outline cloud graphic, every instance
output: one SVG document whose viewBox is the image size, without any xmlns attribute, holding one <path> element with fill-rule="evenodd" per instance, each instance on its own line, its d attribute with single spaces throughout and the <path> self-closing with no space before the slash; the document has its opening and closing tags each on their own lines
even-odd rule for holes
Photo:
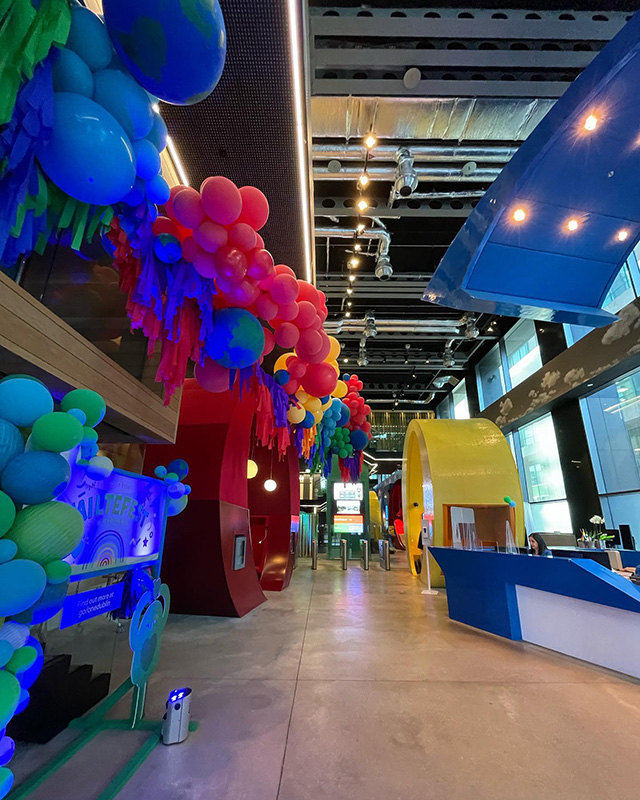
<svg viewBox="0 0 640 800">
<path fill-rule="evenodd" d="M 547 390 L 553 388 L 560 379 L 561 375 L 560 371 L 554 370 L 555 371 L 546 372 L 543 377 L 541 383 L 541 388 Z"/>
<path fill-rule="evenodd" d="M 631 304 L 623 308 L 619 313 L 619 320 L 608 327 L 607 327 L 601 340 L 603 345 L 609 345 L 627 336 L 634 330 L 640 326 L 640 309 L 635 304 Z"/>
<path fill-rule="evenodd" d="M 575 369 L 569 370 L 566 374 L 564 378 L 565 383 L 572 388 L 576 388 L 584 382 L 586 378 L 586 373 L 585 368 L 581 367 Z"/>
</svg>

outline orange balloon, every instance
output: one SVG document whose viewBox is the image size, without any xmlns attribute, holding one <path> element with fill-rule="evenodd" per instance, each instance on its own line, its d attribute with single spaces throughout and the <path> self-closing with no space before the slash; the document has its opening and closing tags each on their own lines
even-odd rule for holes
<svg viewBox="0 0 640 800">
<path fill-rule="evenodd" d="M 325 360 L 331 362 L 336 361 L 341 351 L 341 346 L 338 340 L 333 336 L 328 336 L 331 345 L 329 353 Z"/>
</svg>

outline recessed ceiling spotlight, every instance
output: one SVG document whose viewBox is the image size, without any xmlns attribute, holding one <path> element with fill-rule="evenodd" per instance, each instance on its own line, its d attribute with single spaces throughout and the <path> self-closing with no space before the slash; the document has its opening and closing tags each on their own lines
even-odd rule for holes
<svg viewBox="0 0 640 800">
<path fill-rule="evenodd" d="M 363 212 L 369 207 L 369 205 L 368 201 L 363 198 L 359 202 L 358 200 L 357 206 L 360 211 Z"/>
<path fill-rule="evenodd" d="M 584 121 L 583 126 L 586 131 L 591 132 L 595 130 L 599 121 L 595 115 L 589 114 Z"/>
<path fill-rule="evenodd" d="M 567 229 L 572 232 L 577 230 L 579 226 L 578 220 L 574 218 L 571 218 L 567 223 Z"/>
<path fill-rule="evenodd" d="M 369 178 L 367 174 L 365 173 L 364 173 L 359 176 L 359 183 L 362 187 L 366 187 L 369 182 Z"/>
<path fill-rule="evenodd" d="M 523 222 L 526 218 L 526 211 L 522 208 L 518 208 L 513 212 L 512 217 L 515 222 Z"/>
<path fill-rule="evenodd" d="M 366 138 L 365 137 L 364 143 L 367 149 L 371 149 L 372 148 L 376 145 L 377 141 L 376 137 L 371 133 L 369 133 Z"/>
<path fill-rule="evenodd" d="M 616 237 L 618 241 L 625 241 L 628 237 L 630 232 L 626 229 L 622 229 L 620 230 L 619 230 Z"/>
</svg>

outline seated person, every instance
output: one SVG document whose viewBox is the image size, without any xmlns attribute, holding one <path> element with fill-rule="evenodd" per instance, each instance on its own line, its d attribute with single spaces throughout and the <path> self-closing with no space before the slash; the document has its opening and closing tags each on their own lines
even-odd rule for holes
<svg viewBox="0 0 640 800">
<path fill-rule="evenodd" d="M 552 552 L 547 546 L 542 537 L 539 533 L 531 533 L 528 538 L 530 549 L 533 555 L 536 555 L 548 557 L 552 557 Z"/>
</svg>

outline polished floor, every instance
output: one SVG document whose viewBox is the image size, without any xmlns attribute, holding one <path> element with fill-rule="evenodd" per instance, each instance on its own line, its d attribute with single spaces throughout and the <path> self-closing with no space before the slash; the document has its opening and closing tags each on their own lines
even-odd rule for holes
<svg viewBox="0 0 640 800">
<path fill-rule="evenodd" d="M 184 744 L 171 747 L 158 746 L 127 786 L 117 796 L 117 800 L 464 800 L 629 800 L 637 798 L 640 784 L 640 682 L 527 644 L 508 642 L 448 621 L 445 596 L 427 597 L 399 560 L 389 574 L 374 564 L 366 574 L 354 562 L 345 574 L 335 563 L 321 562 L 315 573 L 302 561 L 287 592 L 268 595 L 270 601 L 242 620 L 172 616 L 164 634 L 162 659 L 149 690 L 148 716 L 160 715 L 169 689 L 186 684 L 194 688 L 193 715 L 201 725 Z M 138 733 L 105 732 L 32 795 L 33 799 L 93 800 L 139 744 Z M 68 730 L 45 748 L 30 748 L 14 762 L 19 778 L 76 734 Z"/>
</svg>

